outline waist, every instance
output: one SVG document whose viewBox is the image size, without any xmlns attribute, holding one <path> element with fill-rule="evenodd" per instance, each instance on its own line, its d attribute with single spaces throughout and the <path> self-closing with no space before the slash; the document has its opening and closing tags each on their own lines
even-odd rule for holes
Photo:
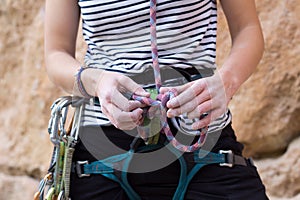
<svg viewBox="0 0 300 200">
<path fill-rule="evenodd" d="M 169 68 L 164 68 L 160 69 L 160 74 L 163 87 L 164 86 L 175 86 L 182 85 L 188 82 L 196 80 L 201 78 L 210 76 L 214 73 L 212 69 L 203 69 L 199 70 L 194 67 L 188 68 L 179 68 L 167 67 Z M 148 68 L 148 69 L 141 73 L 135 74 L 127 74 L 128 76 L 129 77 L 137 83 L 142 85 L 147 88 L 147 87 L 151 87 L 155 86 L 155 82 L 154 71 L 152 68 Z"/>
</svg>

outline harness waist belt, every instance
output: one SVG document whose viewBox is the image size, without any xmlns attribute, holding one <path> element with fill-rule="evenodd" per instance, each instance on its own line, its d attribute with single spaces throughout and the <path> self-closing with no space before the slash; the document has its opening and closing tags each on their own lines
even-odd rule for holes
<svg viewBox="0 0 300 200">
<path fill-rule="evenodd" d="M 161 71 L 161 77 L 163 84 L 165 84 L 169 81 L 173 79 L 181 79 L 185 82 L 181 83 L 180 81 L 178 84 L 183 84 L 190 81 L 196 80 L 203 77 L 207 77 L 213 75 L 213 70 L 211 69 L 203 69 L 199 70 L 194 67 L 190 68 L 183 68 L 185 69 L 179 68 L 175 68 L 169 67 L 167 68 L 162 68 Z M 153 69 L 151 68 L 149 69 L 148 69 L 142 73 L 138 74 L 128 74 L 128 76 L 136 82 L 143 85 L 151 84 L 155 87 L 155 78 L 153 75 Z"/>
</svg>

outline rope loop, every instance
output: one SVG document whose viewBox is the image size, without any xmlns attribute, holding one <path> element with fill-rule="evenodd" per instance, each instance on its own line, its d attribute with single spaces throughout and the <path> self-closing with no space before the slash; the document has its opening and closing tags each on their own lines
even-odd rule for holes
<svg viewBox="0 0 300 200">
<path fill-rule="evenodd" d="M 148 107 L 143 110 L 145 111 L 144 115 L 144 119 L 146 117 L 151 120 L 156 116 L 159 115 L 160 117 L 160 127 L 161 127 L 159 131 L 157 131 L 157 134 L 161 133 L 165 134 L 168 141 L 177 149 L 184 152 L 193 152 L 197 150 L 202 147 L 205 141 L 208 128 L 206 127 L 201 129 L 200 132 L 199 139 L 193 144 L 189 146 L 190 145 L 185 145 L 180 143 L 175 137 L 171 131 L 167 119 L 167 107 L 166 105 L 168 101 L 177 95 L 177 91 L 174 89 L 172 89 L 166 93 L 162 94 L 158 94 L 155 100 L 151 98 L 146 97 L 142 97 L 134 94 L 132 95 L 132 99 L 140 102 L 146 106 Z M 139 135 L 146 141 L 149 136 L 153 136 L 148 134 L 147 131 L 140 126 L 138 128 Z"/>
</svg>

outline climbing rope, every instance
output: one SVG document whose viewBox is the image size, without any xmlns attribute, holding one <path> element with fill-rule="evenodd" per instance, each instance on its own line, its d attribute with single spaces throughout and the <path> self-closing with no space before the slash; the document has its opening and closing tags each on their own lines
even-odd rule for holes
<svg viewBox="0 0 300 200">
<path fill-rule="evenodd" d="M 156 22 L 156 0 L 150 0 L 150 27 L 151 43 L 152 65 L 154 73 L 156 90 L 158 95 L 155 100 L 150 97 L 150 98 L 138 96 L 134 94 L 132 96 L 133 99 L 139 101 L 145 105 L 151 107 L 147 110 L 147 114 L 149 119 L 153 118 L 153 113 L 157 113 L 158 108 L 160 111 L 160 115 L 161 129 L 166 136 L 169 142 L 177 149 L 184 152 L 192 152 L 198 149 L 202 146 L 205 141 L 208 128 L 209 127 L 201 128 L 198 141 L 192 145 L 188 146 L 189 145 L 184 145 L 177 141 L 171 131 L 167 121 L 167 109 L 166 104 L 171 98 L 175 97 L 177 93 L 175 89 L 171 90 L 164 94 L 160 94 L 159 91 L 162 84 L 159 63 L 158 59 L 158 55 Z M 143 139 L 151 134 L 146 133 L 144 128 L 140 126 L 137 129 L 139 134 Z M 145 114 L 144 117 L 145 120 Z"/>
</svg>

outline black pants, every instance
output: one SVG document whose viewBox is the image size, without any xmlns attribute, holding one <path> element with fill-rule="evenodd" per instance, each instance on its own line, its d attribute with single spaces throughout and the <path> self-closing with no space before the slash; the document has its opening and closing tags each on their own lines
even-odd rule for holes
<svg viewBox="0 0 300 200">
<path fill-rule="evenodd" d="M 194 177 L 188 187 L 185 197 L 185 199 L 196 200 L 264 200 L 268 199 L 265 193 L 265 188 L 257 172 L 256 167 L 248 163 L 248 166 L 244 166 L 236 165 L 232 168 L 226 167 L 222 167 L 216 164 L 204 166 Z M 174 161 L 167 166 L 157 170 L 145 173 L 129 173 L 128 178 L 130 183 L 136 192 L 140 195 L 143 200 L 171 200 L 177 186 L 180 172 L 180 166 L 178 161 Z M 71 176 L 71 187 L 70 196 L 72 200 L 126 200 L 128 197 L 119 184 L 100 175 L 92 175 L 88 177 L 79 178 L 74 172 Z M 213 151 L 220 149 L 227 149 L 231 146 L 235 153 L 240 154 L 241 146 L 235 139 L 234 133 L 231 126 L 227 126 L 222 132 L 218 142 L 212 150 Z M 114 143 L 118 143 L 124 149 L 128 149 L 129 147 L 128 139 L 122 132 L 110 126 L 104 131 Z M 79 160 L 87 160 L 92 161 L 97 160 L 85 147 L 81 142 L 76 149 L 74 157 L 74 161 Z M 91 137 L 98 129 L 94 127 L 86 127 L 80 137 Z M 97 141 L 94 139 L 90 144 L 94 142 L 95 147 L 93 151 L 105 151 L 105 144 L 100 144 L 101 140 Z M 134 160 L 133 163 L 140 164 L 138 160 Z M 161 162 L 159 159 L 157 162 Z"/>
</svg>

